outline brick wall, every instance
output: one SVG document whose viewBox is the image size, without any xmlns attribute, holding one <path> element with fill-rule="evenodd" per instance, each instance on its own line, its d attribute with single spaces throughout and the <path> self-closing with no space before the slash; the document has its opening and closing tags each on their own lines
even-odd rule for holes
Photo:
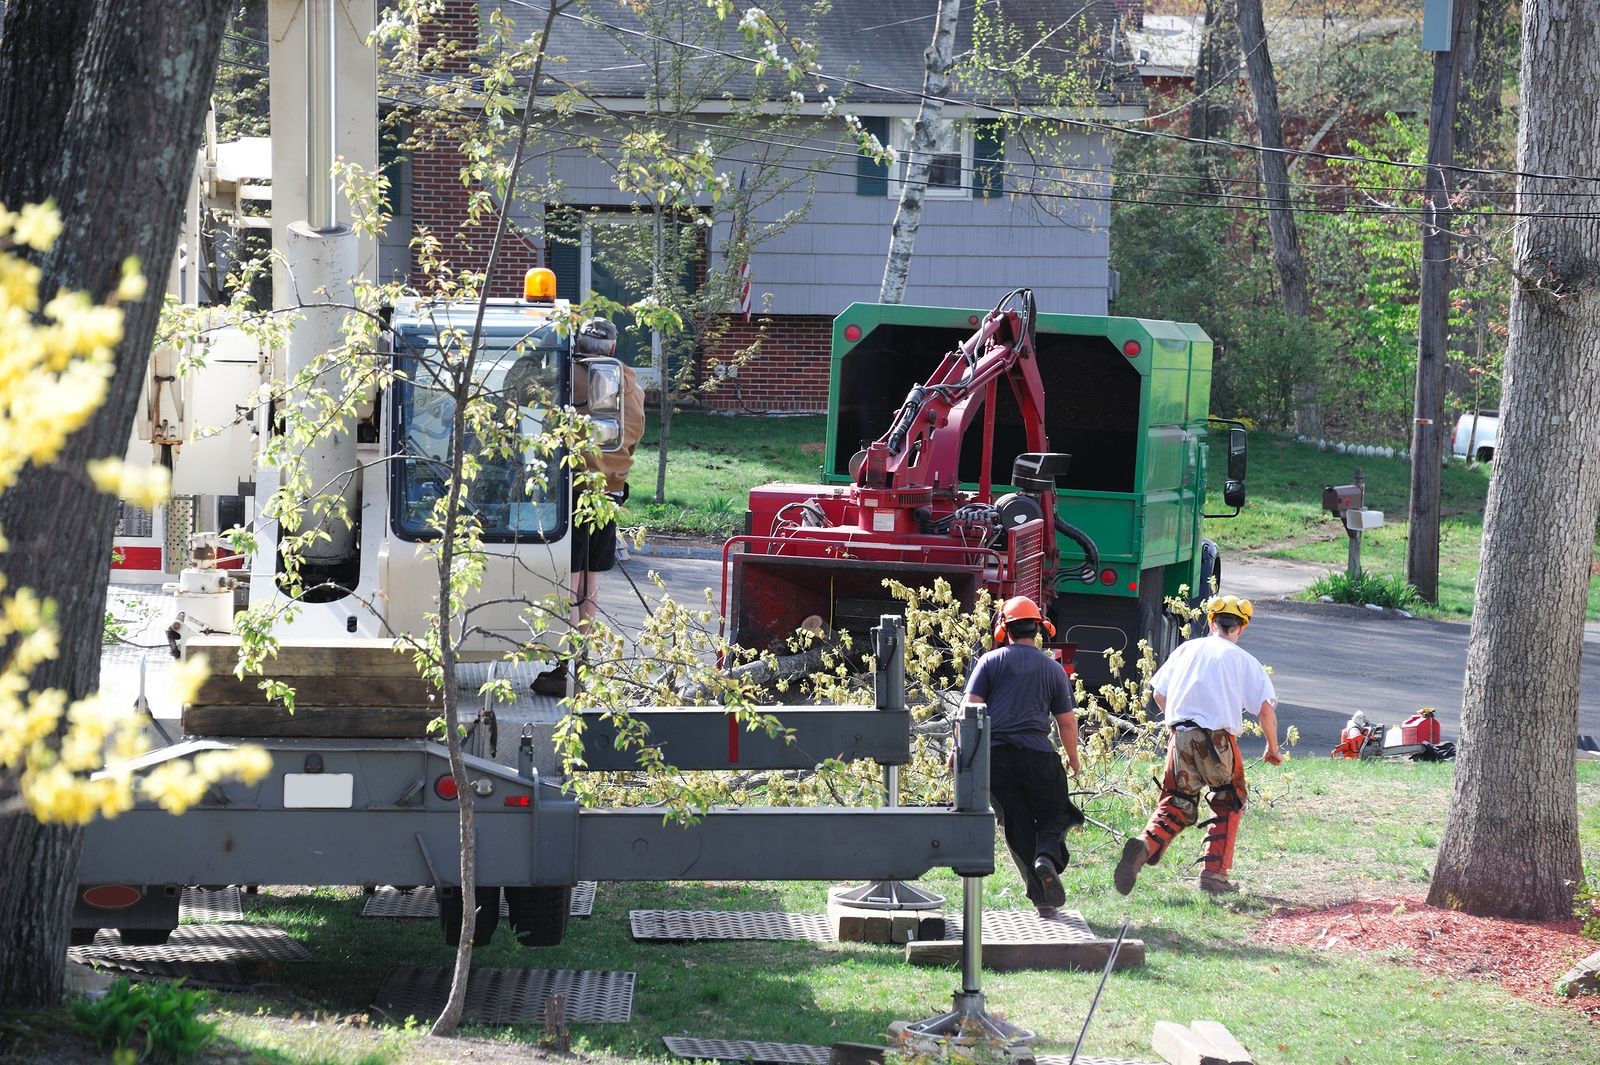
<svg viewBox="0 0 1600 1065">
<path fill-rule="evenodd" d="M 701 402 L 708 410 L 797 412 L 825 410 L 827 406 L 833 319 L 825 316 L 797 315 L 757 315 L 747 325 L 740 316 L 732 316 L 728 330 L 715 345 L 699 357 L 699 379 L 705 383 L 717 379 L 711 364 L 715 359 L 725 361 L 759 337 L 765 337 L 759 353 L 719 383 L 715 389 L 701 394 Z"/>
<path fill-rule="evenodd" d="M 455 271 L 483 272 L 487 267 L 495 227 L 492 215 L 471 228 L 467 225 L 469 190 L 461 181 L 463 157 L 451 143 L 435 142 L 414 151 L 411 157 L 411 217 L 413 226 L 426 229 L 441 240 L 443 256 Z M 437 47 L 444 54 L 438 73 L 452 77 L 469 76 L 473 62 L 469 54 L 477 45 L 479 14 L 477 0 L 443 0 L 435 23 L 423 35 L 422 48 Z M 491 297 L 520 297 L 527 269 L 544 264 L 541 238 L 513 224 L 508 227 L 488 286 Z M 415 251 L 411 253 L 410 282 L 420 291 L 429 291 L 429 278 L 420 270 Z"/>
</svg>

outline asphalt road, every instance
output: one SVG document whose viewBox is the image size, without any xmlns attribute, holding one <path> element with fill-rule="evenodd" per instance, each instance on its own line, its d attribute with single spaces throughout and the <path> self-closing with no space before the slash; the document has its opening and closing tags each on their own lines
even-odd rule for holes
<svg viewBox="0 0 1600 1065">
<path fill-rule="evenodd" d="M 1436 708 L 1444 740 L 1458 737 L 1468 624 L 1408 618 L 1356 608 L 1280 601 L 1276 597 L 1311 583 L 1306 569 L 1282 564 L 1255 564 L 1231 560 L 1225 572 L 1229 591 L 1254 598 L 1257 615 L 1243 637 L 1243 646 L 1271 668 L 1278 696 L 1280 726 L 1299 729 L 1298 756 L 1325 756 L 1336 743 L 1350 714 L 1361 709 L 1372 722 L 1393 726 L 1424 705 Z M 649 602 L 659 595 L 645 576 L 652 570 L 661 573 L 674 600 L 701 603 L 705 587 L 720 591 L 720 563 L 714 559 L 636 556 L 602 580 L 602 608 L 619 624 L 637 626 L 645 610 L 625 577 L 630 576 Z M 1592 634 L 1584 643 L 1578 732 L 1600 738 L 1600 635 Z M 1262 741 L 1246 740 L 1245 754 L 1253 758 Z"/>
</svg>

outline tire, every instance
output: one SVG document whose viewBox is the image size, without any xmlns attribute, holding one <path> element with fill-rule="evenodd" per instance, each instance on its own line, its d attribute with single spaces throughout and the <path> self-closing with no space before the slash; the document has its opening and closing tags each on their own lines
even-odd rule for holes
<svg viewBox="0 0 1600 1065">
<path fill-rule="evenodd" d="M 131 947 L 148 947 L 166 945 L 173 931 L 171 928 L 119 928 L 118 931 L 123 945 Z"/>
<path fill-rule="evenodd" d="M 70 946 L 84 946 L 92 944 L 99 930 L 98 928 L 83 928 L 73 927 L 70 932 Z"/>
<path fill-rule="evenodd" d="M 486 946 L 490 944 L 499 922 L 500 887 L 476 889 L 477 920 L 475 924 L 473 946 Z M 452 947 L 459 947 L 461 923 L 463 915 L 461 894 L 458 888 L 440 889 L 438 896 L 440 924 L 446 944 Z"/>
<path fill-rule="evenodd" d="M 1137 615 L 1138 631 L 1135 638 L 1148 639 L 1154 652 L 1157 666 L 1163 663 L 1182 638 L 1179 625 L 1167 610 L 1163 596 L 1164 568 L 1144 570 L 1140 579 L 1140 592 Z M 1126 666 L 1131 671 L 1136 665 L 1136 661 L 1129 661 Z"/>
<path fill-rule="evenodd" d="M 556 946 L 561 943 L 569 920 L 572 890 L 570 886 L 538 886 L 534 887 L 508 887 L 504 889 L 511 923 L 521 944 L 530 947 Z"/>
</svg>

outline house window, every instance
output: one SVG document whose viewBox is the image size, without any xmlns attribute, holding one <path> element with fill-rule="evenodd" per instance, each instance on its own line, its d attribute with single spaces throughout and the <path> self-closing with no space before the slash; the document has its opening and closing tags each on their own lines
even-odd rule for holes
<svg viewBox="0 0 1600 1065">
<path fill-rule="evenodd" d="M 930 160 L 927 191 L 929 197 L 960 199 L 971 198 L 970 182 L 966 178 L 973 166 L 973 138 L 970 130 L 948 121 L 939 121 L 934 128 L 934 151 Z M 890 182 L 888 192 L 891 197 L 899 197 L 904 177 L 910 164 L 910 151 L 914 127 L 914 119 L 902 118 L 894 120 L 892 127 L 892 144 L 898 156 L 894 169 L 895 180 Z"/>
<path fill-rule="evenodd" d="M 605 208 L 573 209 L 546 207 L 548 264 L 557 271 L 558 296 L 578 302 L 592 292 L 630 306 L 648 293 L 650 279 L 629 265 L 650 262 L 654 220 L 647 214 Z M 636 369 L 638 380 L 644 388 L 658 387 L 665 348 L 659 331 L 642 337 L 627 313 L 616 316 L 619 332 L 617 356 Z M 689 292 L 696 288 L 696 266 L 705 253 L 703 233 L 696 227 L 690 231 L 695 245 L 683 266 L 682 285 Z"/>
</svg>

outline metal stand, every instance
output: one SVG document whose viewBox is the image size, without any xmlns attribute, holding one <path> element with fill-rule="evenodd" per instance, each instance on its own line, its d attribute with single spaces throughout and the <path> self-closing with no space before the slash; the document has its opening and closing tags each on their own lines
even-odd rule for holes
<svg viewBox="0 0 1600 1065">
<path fill-rule="evenodd" d="M 880 615 L 880 625 L 873 629 L 875 659 L 878 665 L 874 678 L 876 708 L 901 711 L 905 705 L 904 620 L 897 615 Z M 925 892 L 901 881 L 871 881 L 861 887 L 833 896 L 836 902 L 863 909 L 904 910 L 914 911 L 941 908 L 945 900 L 943 896 Z M 886 808 L 897 808 L 899 796 L 898 766 L 885 766 Z"/>
<path fill-rule="evenodd" d="M 962 1045 L 997 1041 L 1009 1046 L 1031 1044 L 1036 1037 L 1034 1032 L 1013 1025 L 992 1016 L 985 1010 L 985 998 L 981 990 L 982 946 L 982 877 L 963 877 L 964 915 L 962 961 L 962 987 L 953 994 L 952 1009 L 946 1013 L 908 1025 L 905 1030 L 909 1035 L 942 1040 Z"/>
<path fill-rule="evenodd" d="M 914 911 L 941 908 L 945 901 L 943 896 L 923 891 L 899 880 L 871 881 L 863 886 L 833 896 L 836 902 L 863 909 L 902 910 Z M 884 769 L 887 808 L 898 807 L 898 766 L 889 766 Z"/>
</svg>

